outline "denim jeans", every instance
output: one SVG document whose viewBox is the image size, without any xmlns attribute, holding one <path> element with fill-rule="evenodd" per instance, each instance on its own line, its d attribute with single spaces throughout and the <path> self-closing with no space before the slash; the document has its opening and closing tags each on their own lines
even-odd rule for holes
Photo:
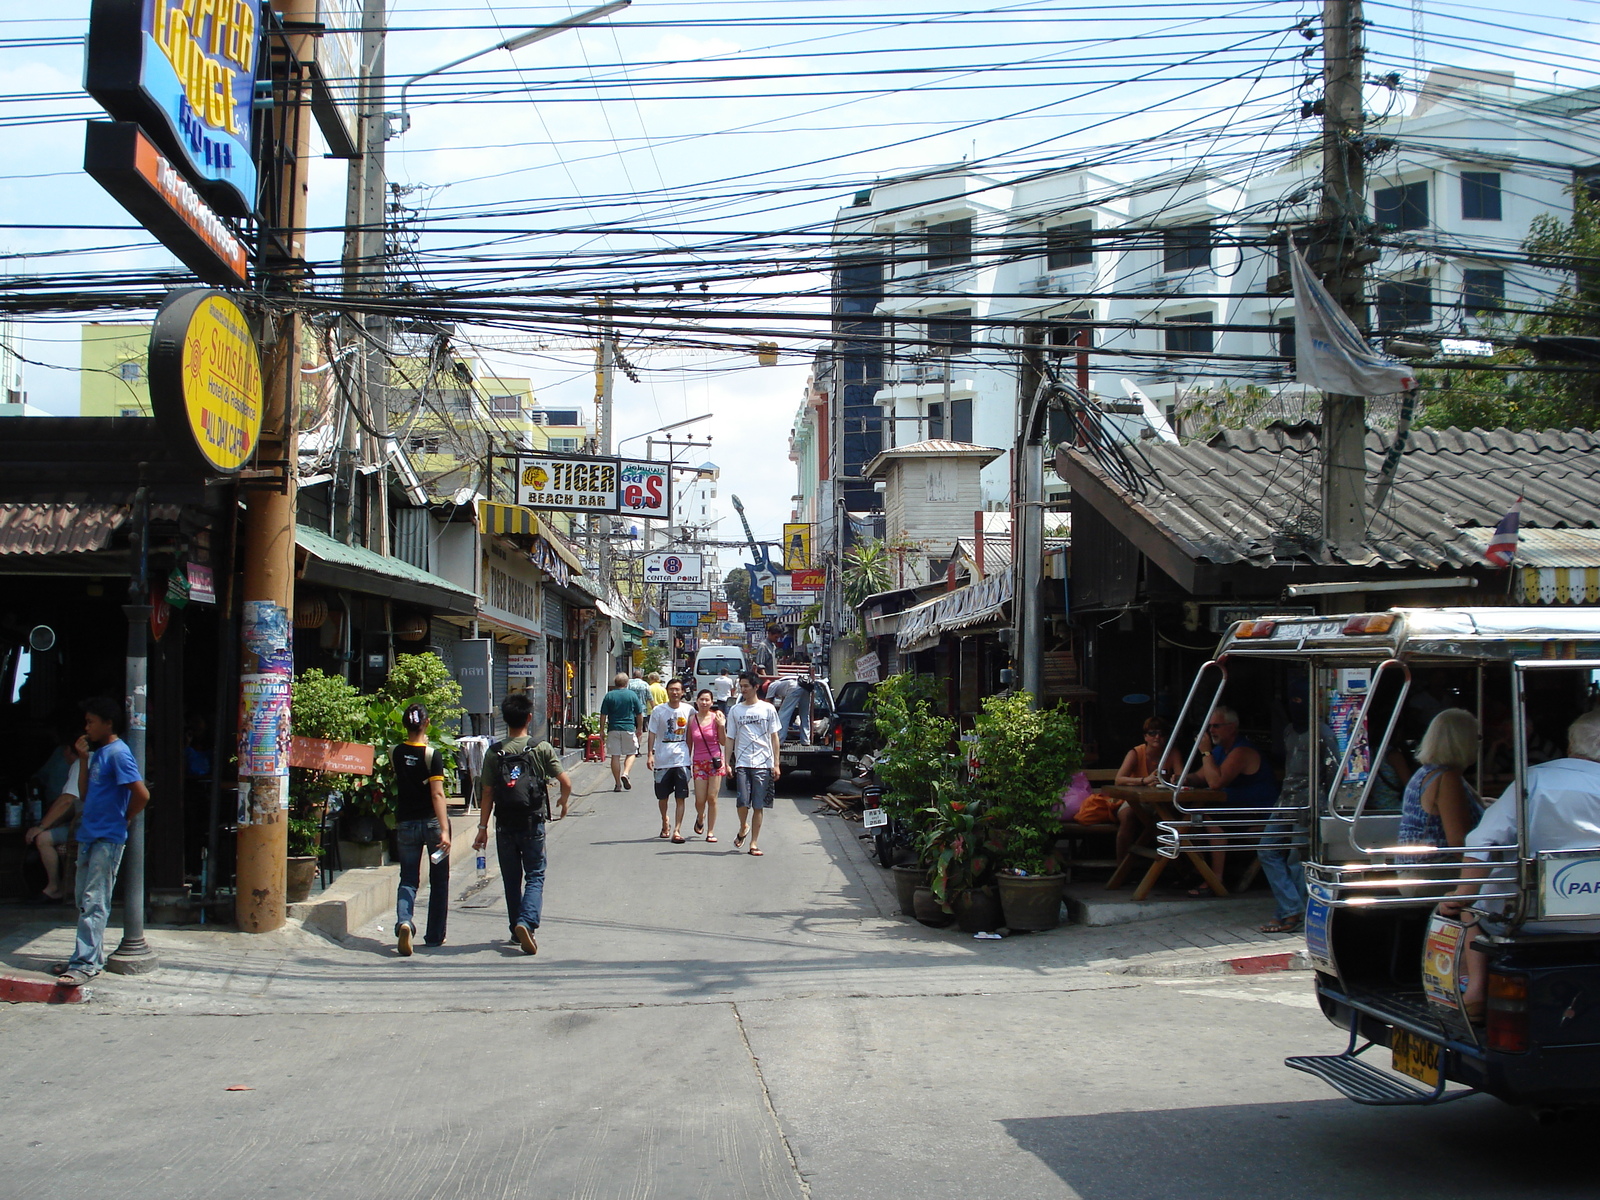
<svg viewBox="0 0 1600 1200">
<path fill-rule="evenodd" d="M 76 896 L 79 914 L 74 952 L 68 968 L 97 975 L 103 968 L 106 956 L 105 932 L 111 905 L 111 897 L 126 844 L 101 840 L 80 843 L 77 857 Z"/>
<path fill-rule="evenodd" d="M 800 744 L 809 746 L 811 742 L 811 733 L 810 724 L 805 718 L 805 704 L 806 694 L 803 689 L 796 687 L 783 698 L 778 715 L 781 728 L 780 740 L 786 739 L 791 722 L 798 713 L 799 718 Z"/>
<path fill-rule="evenodd" d="M 497 855 L 505 891 L 509 925 L 523 924 L 531 931 L 539 927 L 546 865 L 546 824 L 537 821 L 522 831 L 509 831 L 497 825 L 495 835 Z"/>
<path fill-rule="evenodd" d="M 400 866 L 400 877 L 396 903 L 397 925 L 413 924 L 414 906 L 420 880 L 420 866 L 423 855 L 438 845 L 441 832 L 437 819 L 403 821 L 398 823 L 397 832 Z M 436 946 L 445 940 L 449 897 L 449 859 L 447 855 L 443 862 L 429 864 L 429 893 L 427 920 L 424 941 Z"/>
<path fill-rule="evenodd" d="M 1304 826 L 1302 821 L 1289 818 L 1269 822 L 1265 827 L 1257 853 L 1262 869 L 1276 902 L 1276 918 L 1280 921 L 1290 917 L 1303 917 L 1308 899 L 1307 887 L 1302 866 Z M 1300 835 L 1292 838 L 1284 834 Z"/>
</svg>

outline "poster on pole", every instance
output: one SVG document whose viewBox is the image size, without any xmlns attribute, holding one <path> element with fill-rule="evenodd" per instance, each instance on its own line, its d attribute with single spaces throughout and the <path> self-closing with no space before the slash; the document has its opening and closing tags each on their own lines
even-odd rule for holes
<svg viewBox="0 0 1600 1200">
<path fill-rule="evenodd" d="M 783 527 L 783 568 L 788 571 L 810 568 L 812 564 L 812 525 L 808 523 L 786 523 Z"/>
</svg>

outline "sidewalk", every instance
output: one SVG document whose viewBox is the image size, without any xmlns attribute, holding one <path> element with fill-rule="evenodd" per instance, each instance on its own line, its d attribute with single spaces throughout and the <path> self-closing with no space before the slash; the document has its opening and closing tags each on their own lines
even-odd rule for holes
<svg viewBox="0 0 1600 1200">
<path fill-rule="evenodd" d="M 95 979 L 88 1009 L 206 1012 L 409 1012 L 645 1006 L 818 997 L 1037 993 L 1114 985 L 1111 979 L 1175 969 L 1204 975 L 1233 960 L 1285 955 L 1303 947 L 1298 939 L 1257 934 L 1271 907 L 1266 897 L 1165 904 L 1155 919 L 1117 926 L 1069 924 L 1050 932 L 983 942 L 953 931 L 929 929 L 899 914 L 889 873 L 872 862 L 858 825 L 820 814 L 810 796 L 780 797 L 761 835 L 765 858 L 753 858 L 733 848 L 736 820 L 730 796 L 719 804 L 718 844 L 663 842 L 646 771 L 636 767 L 633 791 L 613 794 L 605 764 L 581 764 L 571 769 L 575 787 L 571 816 L 549 827 L 550 866 L 537 957 L 528 958 L 507 942 L 504 903 L 491 852 L 489 879 L 453 877 L 448 944 L 402 960 L 395 955 L 391 915 L 398 867 L 347 872 L 323 898 L 271 935 L 248 935 L 220 928 L 154 926 L 147 932 L 164 965 L 154 975 Z M 34 969 L 71 945 L 70 923 L 24 921 L 0 928 L 0 963 Z M 453 821 L 453 863 L 465 860 L 476 812 Z"/>
</svg>

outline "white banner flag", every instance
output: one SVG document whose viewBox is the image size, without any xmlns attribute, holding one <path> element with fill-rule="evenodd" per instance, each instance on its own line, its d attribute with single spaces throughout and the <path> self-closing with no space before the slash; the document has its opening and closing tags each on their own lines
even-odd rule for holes
<svg viewBox="0 0 1600 1200">
<path fill-rule="evenodd" d="M 1330 393 L 1371 397 L 1407 391 L 1417 386 L 1410 367 L 1369 347 L 1356 327 L 1313 274 L 1300 251 L 1293 250 L 1290 263 L 1295 300 L 1295 338 L 1298 382 Z"/>
</svg>

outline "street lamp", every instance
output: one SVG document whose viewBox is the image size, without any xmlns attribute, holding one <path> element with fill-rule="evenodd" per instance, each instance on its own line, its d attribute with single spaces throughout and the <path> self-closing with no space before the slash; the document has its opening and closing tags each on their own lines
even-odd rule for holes
<svg viewBox="0 0 1600 1200">
<path fill-rule="evenodd" d="M 383 114 L 395 120 L 398 126 L 386 135 L 386 139 L 409 130 L 410 118 L 407 103 L 407 92 L 412 85 L 425 78 L 442 73 L 471 60 L 501 50 L 514 51 L 553 36 L 565 30 L 584 26 L 630 6 L 632 0 L 615 0 L 611 2 L 552 24 L 533 28 L 481 50 L 469 54 L 438 67 L 411 77 L 401 85 L 399 112 Z"/>
<path fill-rule="evenodd" d="M 714 414 L 707 413 L 674 422 L 621 439 L 617 444 L 617 452 L 620 456 L 620 446 L 630 440 L 637 440 L 655 433 L 672 430 L 708 419 Z"/>
</svg>

